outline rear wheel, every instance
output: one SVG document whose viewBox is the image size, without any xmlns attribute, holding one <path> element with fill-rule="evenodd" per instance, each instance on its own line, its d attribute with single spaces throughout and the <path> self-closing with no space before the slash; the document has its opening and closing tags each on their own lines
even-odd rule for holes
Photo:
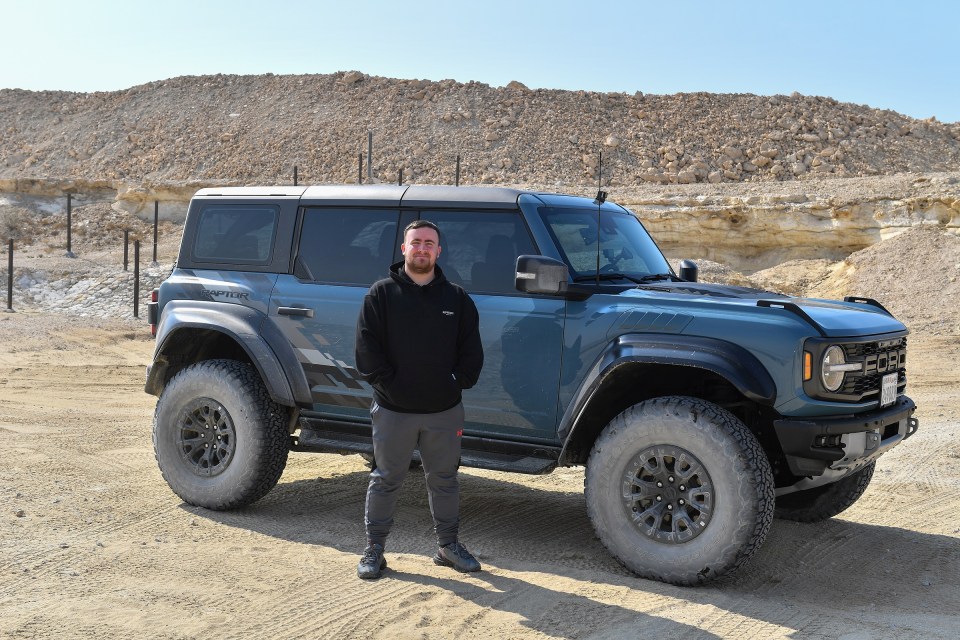
<svg viewBox="0 0 960 640">
<path fill-rule="evenodd" d="M 191 365 L 179 372 L 164 388 L 156 407 L 153 428 L 153 439 L 155 454 L 163 476 L 174 492 L 187 503 L 216 510 L 225 510 L 247 505 L 261 498 L 275 486 L 283 472 L 289 449 L 288 410 L 272 401 L 256 370 L 248 364 L 230 360 L 210 360 Z"/>
<path fill-rule="evenodd" d="M 777 498 L 775 513 L 776 518 L 803 522 L 818 522 L 832 517 L 842 512 L 854 504 L 866 490 L 874 474 L 875 462 L 874 462 L 834 483 L 784 495 Z"/>
<path fill-rule="evenodd" d="M 760 547 L 772 523 L 774 506 L 774 483 L 767 456 L 752 433 L 732 414 L 712 403 L 689 397 L 665 397 L 645 401 L 624 411 L 607 425 L 591 451 L 585 477 L 588 514 L 600 540 L 621 563 L 640 576 L 683 585 L 706 582 L 741 565 Z"/>
</svg>

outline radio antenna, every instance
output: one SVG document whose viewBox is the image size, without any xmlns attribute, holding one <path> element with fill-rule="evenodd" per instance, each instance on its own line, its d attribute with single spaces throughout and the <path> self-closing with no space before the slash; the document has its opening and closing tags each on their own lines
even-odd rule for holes
<svg viewBox="0 0 960 640">
<path fill-rule="evenodd" d="M 598 190 L 596 198 L 594 202 L 597 204 L 597 242 L 596 265 L 596 284 L 600 286 L 600 244 L 601 222 L 600 218 L 601 212 L 601 207 L 607 197 L 607 193 L 602 190 L 602 149 L 599 153 L 598 174 Z"/>
</svg>

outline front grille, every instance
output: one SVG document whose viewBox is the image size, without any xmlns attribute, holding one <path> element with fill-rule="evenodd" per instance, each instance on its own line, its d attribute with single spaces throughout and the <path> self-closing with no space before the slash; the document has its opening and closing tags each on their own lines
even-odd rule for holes
<svg viewBox="0 0 960 640">
<path fill-rule="evenodd" d="M 842 344 L 847 362 L 863 362 L 863 368 L 859 371 L 850 372 L 846 374 L 843 385 L 837 394 L 858 402 L 878 399 L 883 376 L 894 372 L 898 373 L 898 395 L 905 391 L 906 379 L 907 341 L 905 336 L 897 339 Z"/>
</svg>

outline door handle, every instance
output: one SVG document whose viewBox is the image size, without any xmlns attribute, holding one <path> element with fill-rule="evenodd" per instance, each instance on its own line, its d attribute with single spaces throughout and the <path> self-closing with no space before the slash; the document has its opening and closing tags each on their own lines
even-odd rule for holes
<svg viewBox="0 0 960 640">
<path fill-rule="evenodd" d="M 278 315 L 296 316 L 310 318 L 314 318 L 314 310 L 309 308 L 293 307 L 278 307 Z"/>
</svg>

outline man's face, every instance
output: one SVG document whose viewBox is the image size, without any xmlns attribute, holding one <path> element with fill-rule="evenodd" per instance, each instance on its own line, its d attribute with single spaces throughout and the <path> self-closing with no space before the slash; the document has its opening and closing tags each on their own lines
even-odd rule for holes
<svg viewBox="0 0 960 640">
<path fill-rule="evenodd" d="M 428 274 L 432 272 L 441 250 L 437 231 L 428 227 L 421 227 L 407 231 L 401 251 L 404 256 L 406 269 L 410 272 L 420 274 Z"/>
</svg>

